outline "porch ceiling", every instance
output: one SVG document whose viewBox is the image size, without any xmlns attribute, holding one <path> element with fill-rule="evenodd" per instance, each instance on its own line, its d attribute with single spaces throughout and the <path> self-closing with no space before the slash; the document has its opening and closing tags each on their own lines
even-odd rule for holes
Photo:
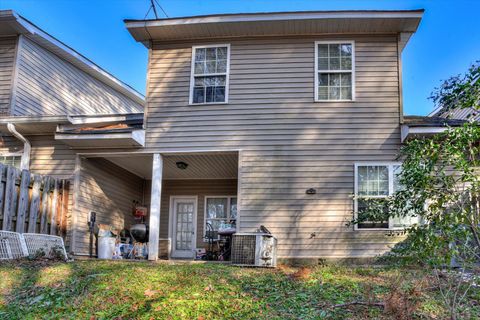
<svg viewBox="0 0 480 320">
<path fill-rule="evenodd" d="M 227 153 L 184 154 L 166 155 L 163 156 L 164 161 L 163 176 L 163 180 L 200 179 L 236 179 L 238 172 L 238 153 L 234 152 Z M 143 155 L 141 156 L 107 156 L 106 159 L 143 178 L 147 179 L 151 179 L 152 171 L 152 155 Z M 176 162 L 183 162 L 187 164 L 187 168 L 183 170 L 178 168 Z"/>
</svg>

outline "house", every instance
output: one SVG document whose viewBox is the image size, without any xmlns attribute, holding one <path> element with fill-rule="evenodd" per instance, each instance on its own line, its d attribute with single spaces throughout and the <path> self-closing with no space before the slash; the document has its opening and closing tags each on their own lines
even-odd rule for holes
<svg viewBox="0 0 480 320">
<path fill-rule="evenodd" d="M 86 148 L 96 150 L 103 147 L 140 148 L 144 142 L 143 119 L 144 97 L 124 83 L 114 77 L 70 47 L 56 39 L 13 11 L 3 9 L 0 13 L 0 161 L 39 174 L 70 180 L 68 233 L 66 241 L 72 251 L 73 237 L 84 231 L 83 225 L 77 233 L 72 223 L 79 211 L 73 211 L 73 207 L 82 208 L 81 212 L 100 211 L 99 222 L 115 224 L 119 228 L 133 221 L 130 212 L 132 199 L 141 200 L 141 193 L 131 183 L 137 177 L 108 161 L 101 178 L 109 176 L 109 184 L 102 184 L 97 176 L 78 173 L 82 164 L 88 167 L 88 163 L 80 163 L 78 154 Z M 132 190 L 127 199 L 115 199 L 115 194 L 109 187 L 116 189 L 126 185 Z M 73 194 L 74 185 L 85 190 L 82 194 Z M 109 215 L 102 215 L 99 206 L 104 206 Z M 79 247 L 77 253 L 87 253 L 84 248 Z M 114 199 L 102 202 L 106 198 Z M 3 214 L 3 204 L 0 219 Z"/>
<path fill-rule="evenodd" d="M 1 65 L 11 77 L 5 92 L 6 110 L 24 110 L 15 101 L 23 102 L 16 88 L 21 85 L 18 54 L 25 43 L 37 46 L 49 56 L 48 65 L 57 60 L 77 72 L 68 72 L 81 85 L 66 89 L 57 103 L 50 103 L 55 77 L 38 81 L 45 89 L 39 93 L 35 86 L 27 86 L 37 93 L 37 108 L 23 114 L 11 114 L 1 119 L 4 155 L 22 150 L 22 144 L 8 128 L 6 123 L 13 123 L 17 131 L 31 143 L 30 170 L 63 177 L 72 179 L 71 215 L 68 242 L 70 252 L 80 256 L 88 253 L 88 214 L 94 210 L 100 223 L 109 223 L 121 228 L 133 223 L 131 208 L 133 201 L 148 206 L 150 234 L 149 259 L 156 260 L 160 254 L 175 258 L 192 258 L 195 249 L 205 246 L 204 235 L 207 227 L 216 230 L 224 223 L 234 224 L 238 232 L 251 232 L 264 225 L 278 238 L 278 256 L 287 259 L 308 259 L 369 258 L 384 252 L 401 239 L 396 232 L 412 221 L 397 219 L 367 222 L 354 226 L 347 226 L 354 216 L 360 214 L 365 198 L 382 198 L 395 191 L 395 172 L 399 171 L 398 151 L 402 144 L 402 132 L 416 125 L 403 117 L 402 102 L 401 53 L 420 22 L 424 10 L 406 11 L 327 11 L 216 15 L 150 20 L 126 20 L 126 27 L 136 41 L 141 42 L 149 51 L 145 108 L 140 96 L 74 51 L 12 12 L 2 12 L 0 24 L 7 48 L 0 51 L 10 56 L 1 60 Z M 31 79 L 42 77 L 45 71 L 27 68 Z M 94 93 L 67 94 L 98 85 Z M 27 49 L 24 54 L 40 50 Z M 58 103 L 64 107 L 53 110 Z"/>
<path fill-rule="evenodd" d="M 126 26 L 134 38 L 149 50 L 145 117 L 146 141 L 144 152 L 154 153 L 150 227 L 160 224 L 159 235 L 152 233 L 154 237 L 171 239 L 171 256 L 187 256 L 201 241 L 206 222 L 215 225 L 222 221 L 236 219 L 237 230 L 242 232 L 254 231 L 263 224 L 278 237 L 279 256 L 283 258 L 356 258 L 371 257 L 386 251 L 399 239 L 394 230 L 403 228 L 410 221 L 373 221 L 354 226 L 345 225 L 362 210 L 365 198 L 381 198 L 393 193 L 395 186 L 395 172 L 399 171 L 398 152 L 401 145 L 401 128 L 404 123 L 402 106 L 401 53 L 420 22 L 424 10 L 407 11 L 328 11 L 213 15 L 151 20 L 126 20 Z M 188 168 L 177 172 L 192 172 L 187 178 L 170 176 L 172 168 L 161 163 L 173 155 L 179 155 Z M 210 156 L 208 175 L 196 167 L 197 155 Z M 229 163 L 239 167 L 234 177 L 222 175 Z M 223 197 L 215 196 L 207 188 L 224 188 Z M 234 198 L 236 209 L 229 207 Z"/>
</svg>

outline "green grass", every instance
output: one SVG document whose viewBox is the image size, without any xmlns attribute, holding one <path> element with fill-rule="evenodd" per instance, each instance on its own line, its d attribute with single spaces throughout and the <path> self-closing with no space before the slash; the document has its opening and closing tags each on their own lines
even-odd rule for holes
<svg viewBox="0 0 480 320">
<path fill-rule="evenodd" d="M 181 264 L 110 261 L 96 261 L 50 264 L 29 262 L 0 264 L 0 319 L 373 319 L 391 319 L 393 315 L 386 314 L 381 308 L 366 306 L 352 306 L 332 309 L 332 305 L 354 301 L 383 301 L 392 288 L 392 281 L 401 279 L 402 290 L 407 290 L 423 277 L 424 273 L 391 268 L 316 267 L 303 273 L 293 268 L 264 269 L 242 268 L 219 264 Z M 413 316 L 418 319 L 445 318 L 445 311 L 435 290 L 428 289 L 418 295 L 419 304 Z M 476 319 L 480 314 L 480 307 L 474 303 L 479 294 L 473 290 L 466 303 L 467 318 Z"/>
</svg>

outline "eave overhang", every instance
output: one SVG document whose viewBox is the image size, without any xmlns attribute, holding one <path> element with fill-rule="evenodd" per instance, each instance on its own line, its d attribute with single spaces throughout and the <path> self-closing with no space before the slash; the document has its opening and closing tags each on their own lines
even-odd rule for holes
<svg viewBox="0 0 480 320">
<path fill-rule="evenodd" d="M 98 148 L 122 148 L 143 147 L 145 144 L 145 130 L 141 129 L 136 129 L 132 130 L 103 132 L 89 132 L 77 133 L 59 132 L 55 133 L 55 140 L 60 141 L 74 148 L 78 149 L 89 148 L 87 149 Z"/>
<path fill-rule="evenodd" d="M 0 118 L 0 132 L 5 134 L 10 135 L 7 128 L 7 124 L 10 123 L 14 124 L 16 128 L 21 134 L 26 135 L 32 135 L 51 134 L 56 130 L 57 125 L 62 124 L 68 124 L 69 122 L 68 117 L 64 115 L 59 116 L 53 115 L 44 115 L 40 116 L 9 116 Z"/>
<path fill-rule="evenodd" d="M 55 134 L 55 139 L 75 148 L 136 148 L 145 146 L 145 131 L 143 128 L 143 113 L 135 113 L 131 114 L 103 115 L 68 116 L 69 124 L 59 124 L 56 129 Z"/>
<path fill-rule="evenodd" d="M 103 115 L 45 116 L 18 116 L 4 117 L 0 119 L 0 133 L 10 135 L 7 127 L 9 123 L 14 124 L 17 131 L 26 136 L 33 135 L 54 135 L 55 140 L 60 141 L 74 148 L 139 148 L 145 146 L 145 131 L 143 127 L 143 121 L 144 117 L 143 113 L 132 113 L 130 114 Z"/>
<path fill-rule="evenodd" d="M 414 139 L 425 137 L 429 137 L 434 135 L 445 131 L 451 127 L 457 127 L 462 125 L 466 122 L 465 120 L 451 119 L 447 119 L 438 117 L 422 116 L 404 116 L 404 122 L 401 127 L 401 141 L 402 143 L 409 140 Z"/>
<path fill-rule="evenodd" d="M 382 11 L 364 11 L 319 11 L 239 14 L 230 14 L 199 16 L 150 20 L 125 20 L 126 27 L 137 42 L 141 42 L 148 47 L 152 41 L 165 42 L 208 39 L 283 36 L 290 36 L 330 34 L 411 34 L 416 31 L 421 20 L 424 10 Z"/>
</svg>

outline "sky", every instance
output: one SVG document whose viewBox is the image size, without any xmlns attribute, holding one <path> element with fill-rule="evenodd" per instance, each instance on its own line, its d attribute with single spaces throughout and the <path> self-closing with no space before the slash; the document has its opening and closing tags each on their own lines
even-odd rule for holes
<svg viewBox="0 0 480 320">
<path fill-rule="evenodd" d="M 404 50 L 402 59 L 403 77 L 404 113 L 409 114 L 426 115 L 434 109 L 433 101 L 428 99 L 432 91 L 444 80 L 454 75 L 464 73 L 473 62 L 480 59 L 480 35 L 478 24 L 480 17 L 480 0 L 290 0 L 157 0 L 170 17 L 225 13 L 268 12 L 282 11 L 387 9 L 392 10 L 422 8 L 426 10 L 419 28 Z M 0 9 L 12 9 L 58 39 L 70 46 L 140 92 L 144 94 L 146 81 L 147 49 L 134 41 L 124 26 L 123 19 L 144 19 L 150 5 L 150 0 L 0 0 Z M 154 18 L 151 11 L 148 18 Z M 164 17 L 160 9 L 158 14 Z"/>
</svg>

